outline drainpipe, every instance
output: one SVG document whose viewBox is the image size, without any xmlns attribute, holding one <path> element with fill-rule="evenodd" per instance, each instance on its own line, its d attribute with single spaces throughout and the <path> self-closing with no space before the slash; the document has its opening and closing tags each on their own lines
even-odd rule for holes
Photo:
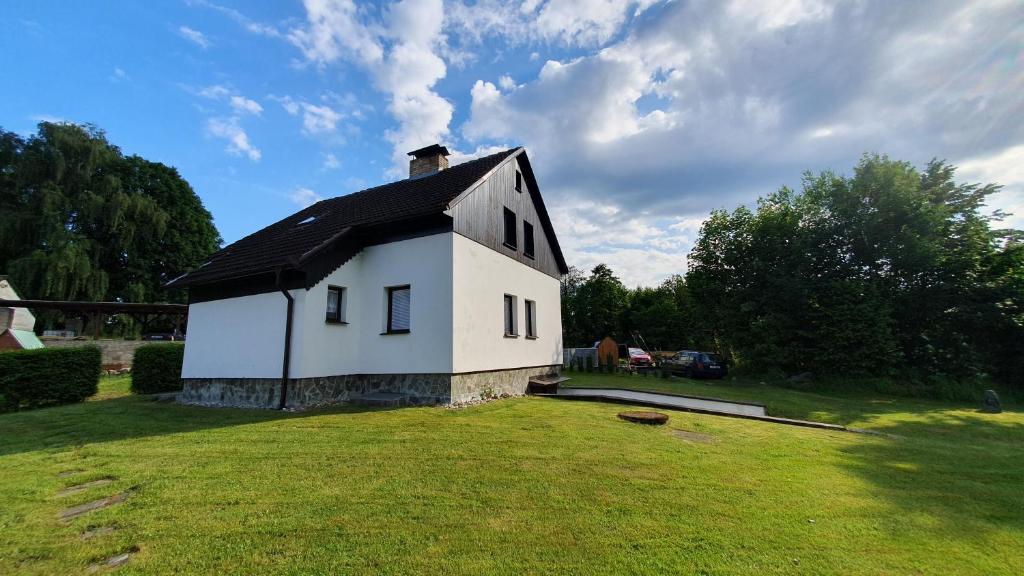
<svg viewBox="0 0 1024 576">
<path fill-rule="evenodd" d="M 277 272 L 276 282 L 277 286 L 287 300 L 287 306 L 282 367 L 281 387 L 280 400 L 278 408 L 282 410 L 286 407 L 291 349 L 291 340 L 294 305 L 294 299 L 283 285 L 282 280 L 284 269 L 279 269 Z"/>
</svg>

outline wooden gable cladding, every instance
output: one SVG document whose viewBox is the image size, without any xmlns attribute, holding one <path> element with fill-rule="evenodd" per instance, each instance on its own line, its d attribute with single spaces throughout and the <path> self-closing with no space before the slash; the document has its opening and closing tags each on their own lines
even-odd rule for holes
<svg viewBox="0 0 1024 576">
<path fill-rule="evenodd" d="M 525 154 L 519 153 L 500 165 L 475 187 L 456 200 L 448 211 L 453 220 L 453 231 L 555 278 L 560 278 L 565 271 L 565 266 L 552 229 Z M 513 249 L 504 244 L 504 211 L 505 207 L 516 214 L 517 247 Z M 533 227 L 535 249 L 533 258 L 524 255 L 524 221 L 530 223 Z M 520 189 L 516 190 L 517 170 L 520 174 Z"/>
</svg>

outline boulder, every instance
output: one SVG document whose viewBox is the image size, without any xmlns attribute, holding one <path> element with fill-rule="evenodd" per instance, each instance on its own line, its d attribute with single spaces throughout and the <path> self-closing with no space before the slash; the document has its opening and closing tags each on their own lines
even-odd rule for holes
<svg viewBox="0 0 1024 576">
<path fill-rule="evenodd" d="M 995 391 L 990 389 L 985 391 L 982 406 L 982 411 L 988 413 L 1001 413 L 1001 405 L 999 397 Z"/>
</svg>

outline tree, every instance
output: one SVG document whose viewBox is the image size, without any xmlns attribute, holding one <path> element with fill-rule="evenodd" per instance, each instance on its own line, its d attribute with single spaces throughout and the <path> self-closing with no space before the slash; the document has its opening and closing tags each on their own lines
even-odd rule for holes
<svg viewBox="0 0 1024 576">
<path fill-rule="evenodd" d="M 134 156 L 126 157 L 95 126 L 40 122 L 37 134 L 26 139 L 0 129 L 0 269 L 9 274 L 21 293 L 28 298 L 64 300 L 181 301 L 184 295 L 165 291 L 162 284 L 199 264 L 222 243 L 211 216 L 186 181 L 172 168 Z"/>
<path fill-rule="evenodd" d="M 985 198 L 999 190 L 998 186 L 955 183 L 955 168 L 935 159 L 920 173 L 910 164 L 875 155 L 865 155 L 849 179 L 829 172 L 805 175 L 800 194 L 784 188 L 758 201 L 757 210 L 714 211 L 705 223 L 691 254 L 686 284 L 701 318 L 706 319 L 719 342 L 749 367 L 790 372 L 824 368 L 847 375 L 884 375 L 898 369 L 906 376 L 928 383 L 937 378 L 970 379 L 987 373 L 1018 374 L 1016 365 L 1023 339 L 1021 272 L 1016 231 L 991 231 L 993 217 L 982 213 Z"/>
</svg>

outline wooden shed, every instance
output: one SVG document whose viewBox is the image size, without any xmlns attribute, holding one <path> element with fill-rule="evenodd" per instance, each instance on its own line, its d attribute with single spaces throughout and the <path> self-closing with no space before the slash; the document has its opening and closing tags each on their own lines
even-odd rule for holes
<svg viewBox="0 0 1024 576">
<path fill-rule="evenodd" d="M 599 363 L 600 366 L 605 366 L 610 355 L 612 359 L 612 365 L 617 367 L 619 358 L 618 346 L 615 340 L 608 335 L 596 344 Z"/>
</svg>

